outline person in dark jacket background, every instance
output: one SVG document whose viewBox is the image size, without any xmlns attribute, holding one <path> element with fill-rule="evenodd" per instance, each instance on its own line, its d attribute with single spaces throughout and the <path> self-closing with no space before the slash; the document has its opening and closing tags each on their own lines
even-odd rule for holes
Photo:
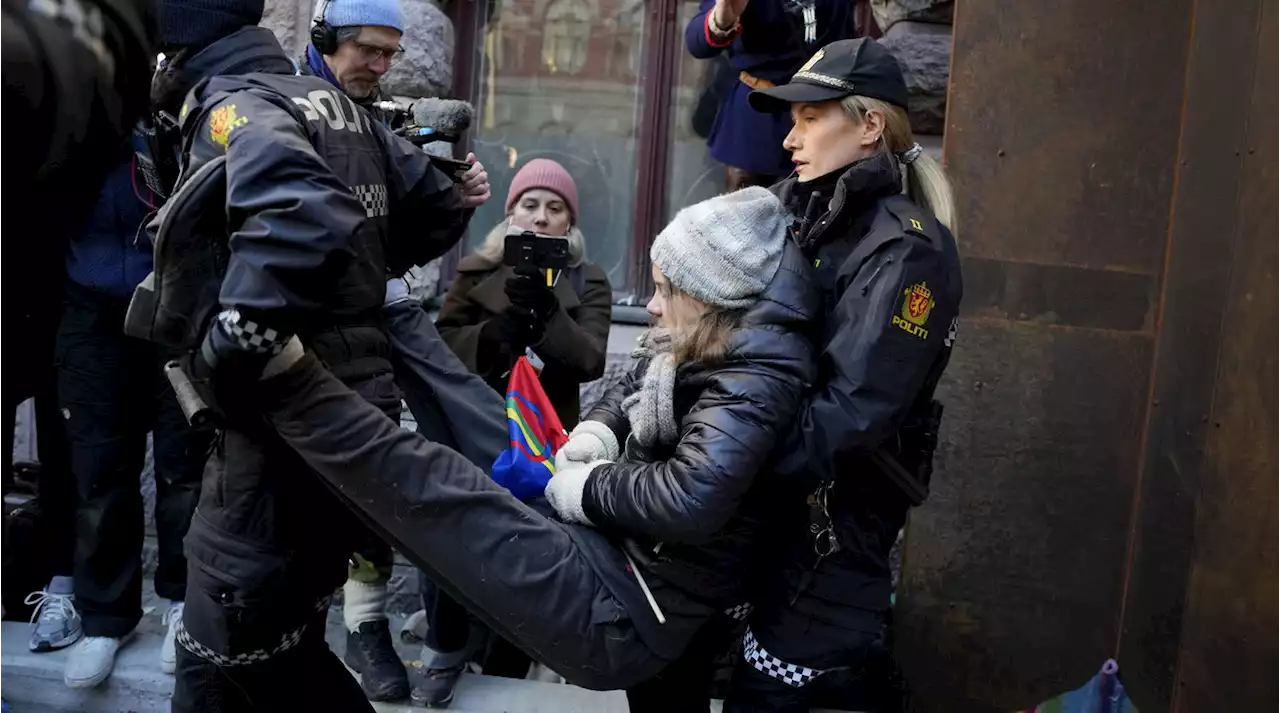
<svg viewBox="0 0 1280 713">
<path fill-rule="evenodd" d="M 558 162 L 535 158 L 516 172 L 507 196 L 507 218 L 493 228 L 475 253 L 463 259 L 435 323 L 440 335 L 466 366 L 505 398 L 508 374 L 516 359 L 529 347 L 541 362 L 540 383 L 565 427 L 572 428 L 580 418 L 579 386 L 603 375 L 611 317 L 612 291 L 605 271 L 586 260 L 585 238 L 577 225 L 579 206 L 576 182 Z M 487 674 L 524 678 L 530 660 L 502 639 L 488 636 L 482 627 L 473 627 L 466 610 L 425 577 L 422 581 L 423 601 L 428 623 L 424 649 L 425 677 L 414 693 L 415 699 L 430 706 L 446 706 L 471 652 L 488 638 L 483 668 Z M 502 263 L 505 238 L 511 226 L 549 236 L 568 238 L 572 265 L 557 277 L 553 288 L 547 288 L 541 275 L 521 275 Z"/>
<path fill-rule="evenodd" d="M 143 227 L 157 200 L 139 177 L 132 153 L 109 177 L 85 227 L 67 246 L 64 312 L 58 334 L 56 357 L 60 397 L 70 444 L 71 465 L 77 485 L 73 588 L 85 635 L 68 653 L 64 682 L 75 688 L 95 686 L 110 674 L 117 649 L 142 618 L 143 501 L 139 488 L 148 432 L 153 432 L 156 491 L 155 520 L 160 559 L 153 581 L 158 594 L 172 603 L 163 616 L 168 627 L 159 663 L 166 673 L 175 670 L 174 637 L 185 599 L 187 570 L 182 544 L 199 497 L 201 474 L 210 439 L 189 427 L 161 367 L 176 354 L 122 332 L 131 293 L 152 268 L 152 258 Z"/>
<path fill-rule="evenodd" d="M 577 225 L 579 205 L 576 183 L 560 163 L 547 159 L 533 159 L 514 176 L 506 201 L 507 219 L 495 226 L 475 253 L 463 259 L 436 321 L 441 335 L 469 368 L 486 379 L 497 392 L 506 394 L 506 378 L 515 360 L 530 348 L 541 362 L 540 382 L 565 427 L 570 429 L 580 420 L 579 386 L 603 376 L 611 316 L 612 290 L 604 270 L 586 259 L 585 239 Z M 508 227 L 569 239 L 571 266 L 557 277 L 554 288 L 547 288 L 542 275 L 519 275 L 501 261 Z"/>
<path fill-rule="evenodd" d="M 705 623 L 741 598 L 742 547 L 751 544 L 744 507 L 764 468 L 814 372 L 811 346 L 801 331 L 816 315 L 816 300 L 802 254 L 786 237 L 789 218 L 778 200 L 764 189 L 752 188 L 685 208 L 659 237 L 651 253 L 664 294 L 651 302 L 650 311 L 674 327 L 668 360 L 655 357 L 631 382 L 640 386 L 621 401 L 629 426 L 607 416 L 578 432 L 580 461 L 559 464 L 545 494 L 564 524 L 523 503 L 456 452 L 398 427 L 326 374 L 295 341 L 273 362 L 262 379 L 236 391 L 247 407 L 266 411 L 276 431 L 351 505 L 395 540 L 397 547 L 493 629 L 574 684 L 596 689 L 628 688 L 650 679 L 678 659 Z M 636 441 L 616 462 L 595 460 L 598 443 L 612 456 L 627 441 Z M 755 249 L 734 251 L 745 240 Z"/>
<path fill-rule="evenodd" d="M 879 646 L 892 591 L 888 556 L 911 505 L 921 502 L 885 468 L 895 461 L 906 475 L 926 486 L 940 413 L 932 397 L 954 344 L 962 289 L 951 187 L 939 165 L 914 142 L 906 112 L 907 91 L 898 62 L 877 41 L 865 39 L 838 41 L 819 50 L 786 85 L 753 92 L 750 103 L 761 111 L 790 112 L 795 124 L 783 143 L 796 163 L 796 175 L 774 188 L 798 219 L 795 238 L 810 260 L 824 301 L 818 376 L 776 458 L 775 471 L 799 487 L 785 508 L 776 540 L 780 569 L 758 595 L 744 643 L 744 663 L 735 674 L 725 711 L 809 711 L 814 680 L 833 670 L 858 670 Z"/>
<path fill-rule="evenodd" d="M 791 127 L 788 116 L 757 113 L 748 104 L 749 92 L 785 82 L 814 51 L 828 43 L 854 35 L 854 3 L 850 0 L 701 0 L 700 9 L 685 28 L 685 45 L 694 58 L 709 59 L 726 52 L 736 80 L 725 95 L 707 140 L 711 158 L 728 166 L 726 183 L 729 191 L 748 185 L 769 186 L 793 171 L 789 155 L 781 144 Z"/>
<path fill-rule="evenodd" d="M 153 0 L 81 0 L 72 4 L 4 0 L 2 29 L 3 97 L 8 135 L 22 140 L 11 140 L 5 161 L 6 188 L 3 199 L 5 233 L 26 231 L 32 216 L 41 222 L 40 234 L 29 240 L 10 241 L 6 275 L 60 274 L 67 238 L 81 226 L 98 197 L 106 175 L 118 166 L 118 152 L 147 106 L 150 70 L 155 60 L 156 25 Z M 5 324 L 15 327 L 18 315 L 30 313 L 29 303 L 44 300 L 46 295 L 26 289 L 14 291 L 5 302 Z"/>
<path fill-rule="evenodd" d="M 258 374 L 281 344 L 297 334 L 341 378 L 384 415 L 398 419 L 402 405 L 390 362 L 390 342 L 382 314 L 387 277 L 436 258 L 460 239 L 471 209 L 489 195 L 487 182 L 455 184 L 422 151 L 393 135 L 337 88 L 317 77 L 300 76 L 270 31 L 256 26 L 264 10 L 262 0 L 168 0 L 161 6 L 162 43 L 172 57 L 155 84 L 157 104 L 174 112 L 183 103 L 183 134 L 190 137 L 183 182 L 158 221 L 157 279 L 167 280 L 179 265 L 168 262 L 183 245 L 202 246 L 207 233 L 227 235 L 225 266 L 193 265 L 193 276 L 153 292 L 151 318 L 130 323 L 154 339 L 170 338 L 169 312 L 180 304 L 195 313 L 179 313 L 180 341 L 190 351 L 183 368 L 206 403 L 223 414 L 222 428 L 205 472 L 205 487 L 185 545 L 190 559 L 188 602 L 180 625 L 174 711 L 261 710 L 372 710 L 366 696 L 325 644 L 323 622 L 332 593 L 345 579 L 351 554 L 372 546 L 370 529 L 350 512 L 251 414 L 221 408 L 237 375 Z M 182 289 L 211 297 L 187 306 Z M 149 300 L 140 290 L 134 303 L 142 311 Z M 227 223 L 200 223 L 212 216 L 225 216 Z M 484 175 L 475 163 L 466 179 Z"/>
</svg>

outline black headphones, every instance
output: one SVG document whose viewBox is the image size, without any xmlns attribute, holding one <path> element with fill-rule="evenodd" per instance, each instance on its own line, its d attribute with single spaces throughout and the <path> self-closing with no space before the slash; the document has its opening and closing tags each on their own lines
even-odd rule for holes
<svg viewBox="0 0 1280 713">
<path fill-rule="evenodd" d="M 337 30 L 326 21 L 326 15 L 330 0 L 324 0 L 321 4 L 317 15 L 314 19 L 310 34 L 310 41 L 322 55 L 332 55 L 338 50 Z"/>
</svg>

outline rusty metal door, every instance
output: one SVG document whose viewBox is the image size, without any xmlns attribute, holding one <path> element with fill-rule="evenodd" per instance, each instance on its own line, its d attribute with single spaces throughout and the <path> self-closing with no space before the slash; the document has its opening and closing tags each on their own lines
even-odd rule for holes
<svg viewBox="0 0 1280 713">
<path fill-rule="evenodd" d="M 1082 684 L 1112 655 L 1142 711 L 1272 710 L 1277 696 L 1277 360 L 1276 3 L 1268 0 L 1179 0 L 1139 3 L 1084 0 L 1056 3 L 967 0 L 957 3 L 945 156 L 958 193 L 966 288 L 965 320 L 943 391 L 948 413 L 934 498 L 911 517 L 900 598 L 898 652 L 924 711 L 1013 711 Z"/>
</svg>

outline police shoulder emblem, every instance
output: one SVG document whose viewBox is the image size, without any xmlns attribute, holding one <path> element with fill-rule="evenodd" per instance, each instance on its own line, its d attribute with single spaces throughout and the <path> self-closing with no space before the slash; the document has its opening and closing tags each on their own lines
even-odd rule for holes
<svg viewBox="0 0 1280 713">
<path fill-rule="evenodd" d="M 912 324 L 922 325 L 926 322 L 934 304 L 931 292 L 925 282 L 920 282 L 903 291 L 905 296 L 902 312 L 902 316 Z"/>
<path fill-rule="evenodd" d="M 807 72 L 819 61 L 825 56 L 825 48 L 819 50 L 796 72 L 799 74 Z"/>
<path fill-rule="evenodd" d="M 212 141 L 226 148 L 229 143 L 229 138 L 234 128 L 244 125 L 248 122 L 247 118 L 238 116 L 235 103 L 215 108 L 210 115 L 210 136 Z"/>
<path fill-rule="evenodd" d="M 892 324 L 913 336 L 923 339 L 928 339 L 928 330 L 924 328 L 935 303 L 930 290 L 925 282 L 921 281 L 904 290 L 904 298 L 899 315 L 892 315 Z"/>
</svg>

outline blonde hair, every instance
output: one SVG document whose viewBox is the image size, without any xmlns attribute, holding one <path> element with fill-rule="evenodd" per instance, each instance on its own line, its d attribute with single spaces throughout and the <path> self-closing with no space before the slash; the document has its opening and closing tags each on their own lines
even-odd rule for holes
<svg viewBox="0 0 1280 713">
<path fill-rule="evenodd" d="M 908 195 L 915 203 L 927 209 L 956 236 L 958 231 L 953 191 L 949 180 L 940 164 L 925 152 L 921 152 L 912 162 L 906 165 L 906 176 Z M 881 137 L 881 146 L 890 153 L 898 155 L 911 148 L 915 143 L 908 116 L 904 109 L 884 101 L 862 96 L 851 95 L 841 100 L 841 105 L 847 115 L 860 125 L 868 111 L 876 111 L 884 117 L 884 128 Z"/>
<path fill-rule="evenodd" d="M 506 237 L 510 224 L 509 217 L 496 225 L 486 236 L 483 242 L 476 250 L 474 254 L 492 267 L 502 264 Z M 569 242 L 570 267 L 577 267 L 586 261 L 585 237 L 576 225 L 572 225 L 564 237 Z"/>
<path fill-rule="evenodd" d="M 676 363 L 694 362 L 716 366 L 725 360 L 733 331 L 740 326 L 743 311 L 718 308 L 710 306 L 679 289 L 667 279 L 661 288 L 669 308 L 678 313 L 677 321 L 686 321 L 690 323 L 672 329 L 673 338 L 672 353 Z"/>
</svg>

